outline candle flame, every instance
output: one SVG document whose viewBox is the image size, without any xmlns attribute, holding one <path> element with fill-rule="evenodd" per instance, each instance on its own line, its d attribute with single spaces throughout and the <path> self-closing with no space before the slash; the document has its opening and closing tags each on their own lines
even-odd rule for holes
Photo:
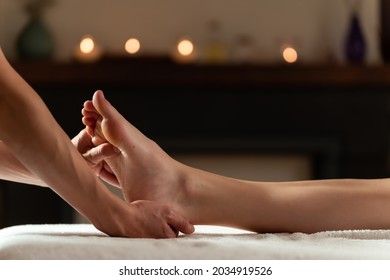
<svg viewBox="0 0 390 280">
<path fill-rule="evenodd" d="M 292 47 L 288 46 L 290 47 L 285 47 L 282 52 L 283 58 L 287 63 L 295 63 L 298 59 L 298 54 L 296 50 Z"/>
<path fill-rule="evenodd" d="M 186 39 L 185 39 L 183 40 L 182 40 L 178 43 L 177 48 L 179 53 L 184 56 L 188 56 L 192 54 L 194 49 L 194 45 L 193 44 L 190 40 Z"/>
<path fill-rule="evenodd" d="M 81 40 L 80 45 L 80 49 L 82 53 L 88 54 L 92 52 L 94 52 L 93 51 L 95 47 L 95 43 L 92 37 L 90 36 L 86 36 Z"/>
<path fill-rule="evenodd" d="M 134 38 L 130 38 L 125 44 L 125 50 L 130 54 L 136 54 L 140 49 L 140 43 L 138 39 Z"/>
</svg>

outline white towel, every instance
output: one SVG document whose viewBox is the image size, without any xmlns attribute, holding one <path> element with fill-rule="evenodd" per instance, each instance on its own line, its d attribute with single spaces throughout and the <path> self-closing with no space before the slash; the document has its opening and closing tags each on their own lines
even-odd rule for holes
<svg viewBox="0 0 390 280">
<path fill-rule="evenodd" d="M 197 226 L 194 235 L 182 235 L 175 239 L 146 239 L 112 238 L 100 232 L 90 225 L 26 225 L 7 228 L 0 230 L 0 259 L 118 259 L 187 259 L 269 259 L 273 260 L 306 259 L 390 259 L 390 230 L 361 230 L 321 232 L 313 234 L 294 233 L 290 234 L 259 234 L 222 227 L 202 226 Z"/>
</svg>

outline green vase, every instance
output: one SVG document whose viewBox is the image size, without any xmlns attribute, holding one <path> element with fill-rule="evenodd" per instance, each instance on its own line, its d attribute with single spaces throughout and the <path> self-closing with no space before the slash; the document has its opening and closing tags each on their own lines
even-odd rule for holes
<svg viewBox="0 0 390 280">
<path fill-rule="evenodd" d="M 21 59 L 49 59 L 53 56 L 54 47 L 53 40 L 50 32 L 46 26 L 43 22 L 39 17 L 32 17 L 28 23 L 23 29 L 20 34 L 17 40 L 17 48 L 18 54 Z"/>
</svg>

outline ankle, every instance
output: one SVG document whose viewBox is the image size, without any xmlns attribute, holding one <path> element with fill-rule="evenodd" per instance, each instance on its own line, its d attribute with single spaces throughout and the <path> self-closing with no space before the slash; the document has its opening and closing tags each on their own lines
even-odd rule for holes
<svg viewBox="0 0 390 280">
<path fill-rule="evenodd" d="M 173 192 L 171 193 L 173 200 L 172 202 L 174 209 L 191 219 L 191 208 L 196 204 L 195 197 L 195 190 L 194 177 L 191 168 L 173 159 L 170 171 L 174 172 L 172 173 L 174 180 L 171 185 L 176 187 L 172 188 Z"/>
<path fill-rule="evenodd" d="M 178 179 L 176 183 L 179 188 L 180 195 L 178 198 L 179 206 L 178 211 L 184 215 L 189 219 L 192 224 L 203 224 L 208 219 L 204 217 L 205 213 L 204 211 L 207 206 L 209 201 L 208 192 L 210 182 L 208 180 L 207 176 L 207 172 L 177 162 L 177 177 Z"/>
</svg>

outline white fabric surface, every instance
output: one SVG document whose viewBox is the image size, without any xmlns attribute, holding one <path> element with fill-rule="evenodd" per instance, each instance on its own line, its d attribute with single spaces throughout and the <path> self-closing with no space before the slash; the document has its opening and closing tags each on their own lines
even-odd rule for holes
<svg viewBox="0 0 390 280">
<path fill-rule="evenodd" d="M 0 230 L 0 259 L 120 259 L 251 259 L 345 259 L 390 259 L 390 230 L 362 230 L 322 232 L 314 234 L 295 233 L 291 234 L 257 234 L 228 228 L 207 226 L 197 226 L 194 235 L 182 235 L 175 239 L 139 239 L 111 238 L 96 230 L 92 225 L 26 225 L 7 228 Z"/>
</svg>

